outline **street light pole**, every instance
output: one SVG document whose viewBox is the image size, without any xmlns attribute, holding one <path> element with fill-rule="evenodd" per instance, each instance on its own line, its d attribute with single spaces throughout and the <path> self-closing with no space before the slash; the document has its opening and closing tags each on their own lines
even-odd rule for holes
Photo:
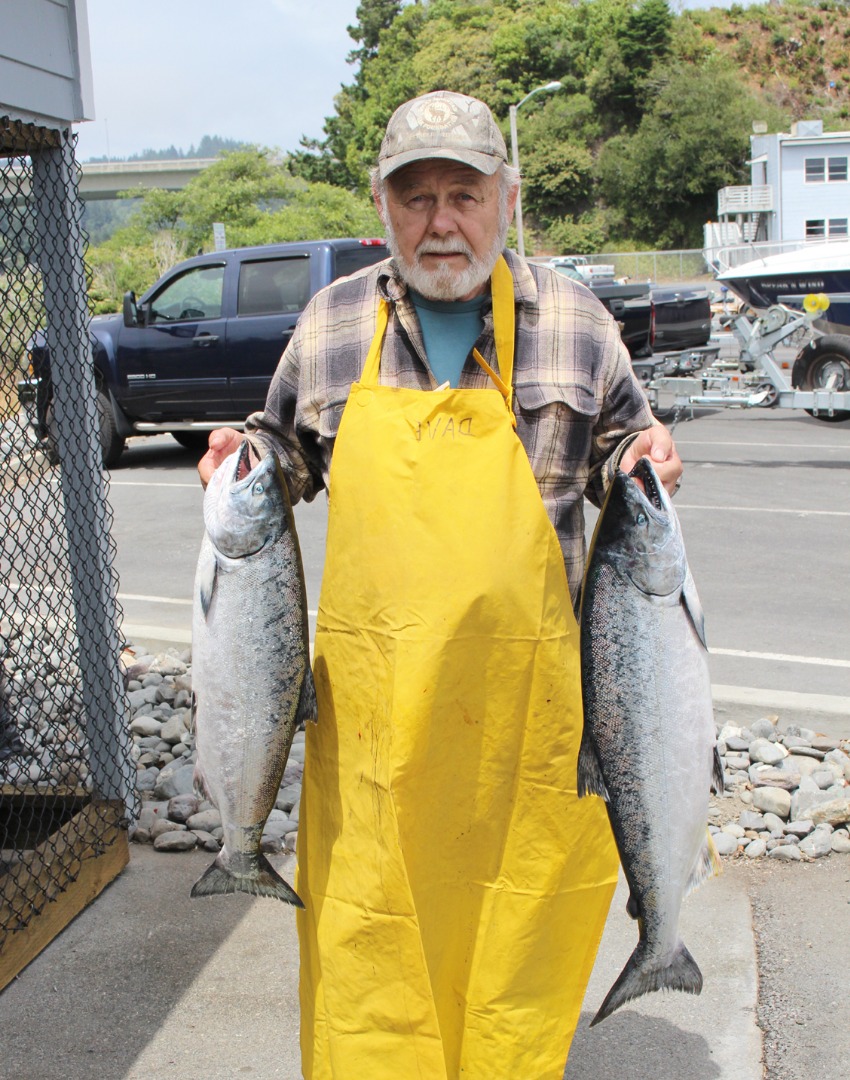
<svg viewBox="0 0 850 1080">
<path fill-rule="evenodd" d="M 532 97 L 538 93 L 546 91 L 554 91 L 560 89 L 562 85 L 559 81 L 552 81 L 529 92 L 518 104 L 509 106 L 511 146 L 512 152 L 512 166 L 519 172 L 517 126 L 517 110 Z M 516 217 L 517 243 L 518 254 L 524 258 L 525 253 L 521 196 L 521 191 L 518 191 L 515 213 Z"/>
</svg>

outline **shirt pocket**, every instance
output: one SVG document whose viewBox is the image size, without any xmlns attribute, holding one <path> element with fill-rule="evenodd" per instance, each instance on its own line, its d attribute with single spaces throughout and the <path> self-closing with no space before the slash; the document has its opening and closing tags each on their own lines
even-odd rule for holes
<svg viewBox="0 0 850 1080">
<path fill-rule="evenodd" d="M 345 399 L 324 403 L 319 410 L 317 424 L 320 441 L 324 443 L 333 442 L 338 432 L 342 416 L 346 403 Z"/>
<path fill-rule="evenodd" d="M 535 475 L 542 490 L 556 491 L 575 486 L 583 490 L 586 480 L 592 445 L 593 428 L 599 415 L 599 407 L 591 388 L 578 383 L 550 384 L 536 382 L 516 385 L 514 391 L 517 408 L 517 431 L 526 449 Z"/>
</svg>

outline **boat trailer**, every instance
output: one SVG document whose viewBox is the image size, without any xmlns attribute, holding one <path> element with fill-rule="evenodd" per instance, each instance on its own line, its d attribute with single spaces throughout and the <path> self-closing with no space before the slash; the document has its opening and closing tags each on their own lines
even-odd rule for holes
<svg viewBox="0 0 850 1080">
<path fill-rule="evenodd" d="M 633 361 L 633 368 L 643 384 L 655 415 L 661 420 L 699 407 L 722 408 L 774 407 L 786 409 L 802 409 L 819 420 L 836 422 L 850 418 L 850 335 L 820 335 L 812 325 L 828 304 L 825 297 L 809 296 L 802 312 L 779 304 L 756 316 L 749 308 L 737 315 L 720 317 L 721 326 L 728 326 L 740 348 L 737 357 L 721 357 L 722 346 L 718 344 Z M 777 347 L 801 336 L 809 339 L 791 364 L 778 361 L 773 353 Z"/>
</svg>

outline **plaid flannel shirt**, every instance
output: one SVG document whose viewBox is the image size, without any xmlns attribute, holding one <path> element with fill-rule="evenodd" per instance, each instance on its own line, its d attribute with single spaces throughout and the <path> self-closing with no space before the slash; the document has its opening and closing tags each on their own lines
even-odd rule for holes
<svg viewBox="0 0 850 1080">
<path fill-rule="evenodd" d="M 518 435 L 527 453 L 548 514 L 559 538 L 574 602 L 580 589 L 586 553 L 583 505 L 585 494 L 597 507 L 630 436 L 655 422 L 612 318 L 589 289 L 549 269 L 526 263 L 512 252 L 504 252 L 514 280 L 516 307 L 516 340 L 514 370 L 514 404 Z M 391 313 L 381 356 L 381 383 L 392 386 L 430 390 L 436 385 L 427 363 L 422 334 L 405 285 L 390 259 L 331 284 L 314 297 L 303 313 L 271 383 L 264 411 L 250 415 L 245 430 L 258 442 L 276 451 L 286 467 L 293 500 L 310 500 L 327 485 L 334 442 L 352 382 L 358 380 L 374 333 L 379 296 L 390 301 Z M 484 327 L 476 348 L 496 370 L 492 309 L 488 300 L 482 310 Z M 469 354 L 458 385 L 464 388 L 492 387 L 491 381 Z"/>
</svg>

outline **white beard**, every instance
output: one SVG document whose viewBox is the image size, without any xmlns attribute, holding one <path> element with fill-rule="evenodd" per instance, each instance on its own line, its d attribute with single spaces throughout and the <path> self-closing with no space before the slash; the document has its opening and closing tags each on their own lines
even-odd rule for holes
<svg viewBox="0 0 850 1080">
<path fill-rule="evenodd" d="M 439 301 L 455 301 L 475 293 L 488 281 L 497 260 L 504 249 L 507 231 L 507 222 L 499 231 L 488 253 L 482 258 L 477 257 L 467 243 L 460 238 L 443 240 L 431 239 L 423 240 L 415 251 L 413 262 L 409 262 L 399 253 L 391 223 L 388 218 L 384 223 L 388 247 L 406 284 L 427 299 Z M 423 255 L 462 253 L 468 258 L 468 266 L 460 272 L 447 264 L 432 270 L 426 269 L 422 263 Z"/>
</svg>

